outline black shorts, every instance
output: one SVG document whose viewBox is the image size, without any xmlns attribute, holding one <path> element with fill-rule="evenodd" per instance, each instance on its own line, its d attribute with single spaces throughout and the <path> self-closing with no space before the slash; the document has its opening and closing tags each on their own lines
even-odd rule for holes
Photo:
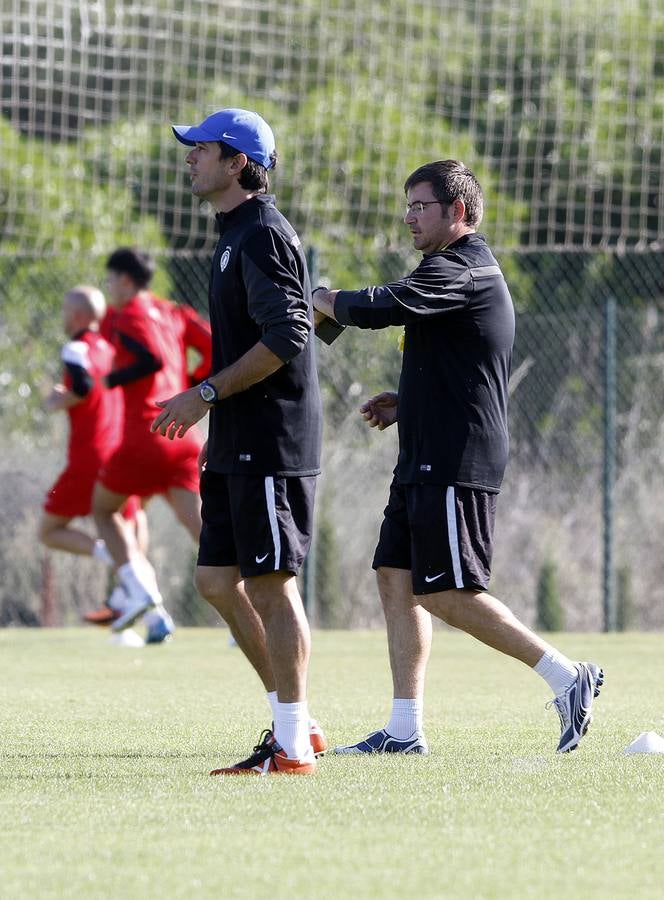
<svg viewBox="0 0 664 900">
<path fill-rule="evenodd" d="M 202 473 L 200 485 L 202 504 L 202 524 L 197 565 L 214 567 L 239 566 L 242 577 L 263 575 L 276 571 L 288 571 L 296 575 L 311 544 L 316 476 L 294 477 L 251 475 L 224 475 L 207 470 Z"/>
<path fill-rule="evenodd" d="M 411 484 L 401 485 L 393 481 L 373 562 L 374 570 L 383 566 L 411 570 L 414 595 L 420 595 L 458 588 L 484 590 L 489 586 L 497 494 L 463 487 Z"/>
</svg>

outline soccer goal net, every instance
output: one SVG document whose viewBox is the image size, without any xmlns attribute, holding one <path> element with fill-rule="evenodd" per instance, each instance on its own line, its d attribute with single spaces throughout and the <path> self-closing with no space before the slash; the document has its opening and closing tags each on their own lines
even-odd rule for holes
<svg viewBox="0 0 664 900">
<path fill-rule="evenodd" d="M 190 196 L 181 146 L 172 138 L 169 123 L 194 123 L 223 105 L 257 109 L 274 126 L 281 163 L 274 176 L 281 203 L 302 230 L 312 235 L 380 235 L 387 246 L 397 233 L 403 206 L 401 183 L 413 168 L 434 158 L 458 157 L 478 173 L 487 193 L 487 223 L 497 248 L 658 249 L 664 212 L 664 7 L 659 0 L 592 0 L 564 3 L 554 0 L 149 0 L 4 0 L 1 6 L 2 114 L 0 121 L 0 253 L 29 255 L 104 250 L 123 235 L 172 253 L 209 249 L 212 225 Z"/>
</svg>

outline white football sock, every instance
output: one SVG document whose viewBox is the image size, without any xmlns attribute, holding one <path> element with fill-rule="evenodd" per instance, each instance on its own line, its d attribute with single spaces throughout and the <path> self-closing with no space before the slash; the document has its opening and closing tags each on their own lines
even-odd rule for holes
<svg viewBox="0 0 664 900">
<path fill-rule="evenodd" d="M 267 692 L 267 698 L 271 709 L 273 722 L 276 721 L 277 710 L 278 702 L 278 698 L 276 690 L 274 691 Z"/>
<path fill-rule="evenodd" d="M 157 602 L 161 600 L 160 596 L 151 583 L 151 579 L 146 578 L 146 573 L 143 566 L 138 566 L 132 561 L 131 561 L 118 568 L 117 575 L 132 601 L 137 603 L 142 601 L 146 593 L 150 596 Z"/>
<path fill-rule="evenodd" d="M 392 715 L 385 729 L 390 735 L 400 740 L 405 740 L 415 733 L 422 733 L 423 727 L 423 700 L 419 698 L 394 698 L 392 705 Z"/>
<path fill-rule="evenodd" d="M 289 758 L 302 759 L 311 755 L 311 746 L 309 734 L 309 721 L 308 706 L 306 701 L 292 703 L 285 703 L 277 702 L 274 733 L 277 741 Z"/>
<path fill-rule="evenodd" d="M 578 670 L 572 661 L 552 648 L 551 650 L 546 651 L 538 662 L 532 669 L 545 680 L 556 696 L 564 693 L 576 679 L 578 675 Z"/>
<path fill-rule="evenodd" d="M 169 615 L 162 605 L 155 608 L 151 609 L 144 615 L 143 620 L 144 624 L 149 628 L 161 621 L 171 621 Z"/>
<path fill-rule="evenodd" d="M 94 545 L 92 555 L 95 559 L 99 560 L 110 566 L 114 566 L 114 561 L 109 552 L 103 540 L 101 539 L 96 539 Z"/>
<path fill-rule="evenodd" d="M 121 584 L 117 584 L 114 588 L 106 603 L 111 609 L 122 612 L 126 609 L 129 602 L 129 598 L 125 589 Z"/>
</svg>

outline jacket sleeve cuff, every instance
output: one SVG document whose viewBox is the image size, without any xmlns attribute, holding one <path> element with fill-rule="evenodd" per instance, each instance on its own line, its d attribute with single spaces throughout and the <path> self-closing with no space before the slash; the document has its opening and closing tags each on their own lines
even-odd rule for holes
<svg viewBox="0 0 664 900">
<path fill-rule="evenodd" d="M 338 291 L 335 297 L 334 304 L 334 317 L 341 325 L 351 325 L 355 324 L 351 316 L 350 309 L 354 302 L 357 303 L 358 297 L 357 292 L 347 291 Z"/>
<path fill-rule="evenodd" d="M 297 356 L 302 350 L 304 346 L 299 343 L 272 332 L 267 332 L 261 336 L 261 342 L 285 364 Z"/>
</svg>

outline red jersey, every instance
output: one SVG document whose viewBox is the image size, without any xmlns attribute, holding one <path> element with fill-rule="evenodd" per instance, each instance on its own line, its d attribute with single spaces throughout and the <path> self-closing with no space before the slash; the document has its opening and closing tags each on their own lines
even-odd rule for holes
<svg viewBox="0 0 664 900">
<path fill-rule="evenodd" d="M 112 338 L 116 354 L 113 374 L 122 386 L 125 409 L 125 432 L 132 431 L 137 423 L 151 423 L 159 411 L 155 401 L 166 399 L 188 388 L 185 376 L 180 334 L 168 303 L 147 292 L 143 292 L 134 297 L 122 308 L 116 311 L 112 321 Z M 121 376 L 126 372 L 129 377 L 138 366 L 142 366 L 142 375 L 125 378 Z"/>
<path fill-rule="evenodd" d="M 211 329 L 209 323 L 191 307 L 185 304 L 179 305 L 163 301 L 169 304 L 175 323 L 176 329 L 179 333 L 182 346 L 182 352 L 185 369 L 184 373 L 187 386 L 193 386 L 210 376 L 212 364 Z M 190 349 L 195 350 L 201 358 L 190 372 L 188 366 L 187 353 Z"/>
<path fill-rule="evenodd" d="M 100 384 L 100 379 L 110 371 L 114 356 L 113 347 L 98 333 L 85 331 L 64 346 L 61 356 L 65 366 L 63 381 L 66 388 L 74 391 L 83 399 L 77 404 L 67 409 L 70 424 L 67 465 L 46 495 L 44 506 L 46 512 L 55 516 L 69 518 L 88 515 L 91 511 L 92 495 L 99 470 L 115 451 L 121 438 L 123 415 L 122 395 L 120 391 L 107 389 Z"/>
<path fill-rule="evenodd" d="M 111 306 L 108 306 L 99 328 L 99 334 L 112 344 L 113 340 L 113 324 L 117 314 L 115 308 Z"/>
<path fill-rule="evenodd" d="M 150 430 L 150 425 L 159 412 L 156 401 L 165 400 L 189 388 L 184 342 L 185 329 L 176 305 L 142 291 L 114 314 L 112 321 L 112 338 L 116 351 L 115 366 L 109 378 L 111 384 L 121 385 L 124 398 L 124 427 L 120 446 L 102 468 L 99 477 L 102 484 L 114 493 L 147 496 L 166 492 L 176 486 L 198 492 L 198 456 L 203 440 L 197 429 L 192 429 L 181 439 L 171 441 Z"/>
<path fill-rule="evenodd" d="M 63 347 L 61 357 L 65 367 L 63 380 L 65 387 L 71 390 L 73 381 L 70 367 L 79 367 L 85 371 L 93 383 L 82 401 L 67 410 L 70 421 L 68 453 L 69 464 L 87 468 L 98 467 L 100 461 L 105 460 L 119 443 L 122 425 L 122 397 L 119 391 L 106 389 L 99 382 L 112 368 L 114 355 L 113 347 L 100 334 L 90 331 L 85 331 Z"/>
</svg>

